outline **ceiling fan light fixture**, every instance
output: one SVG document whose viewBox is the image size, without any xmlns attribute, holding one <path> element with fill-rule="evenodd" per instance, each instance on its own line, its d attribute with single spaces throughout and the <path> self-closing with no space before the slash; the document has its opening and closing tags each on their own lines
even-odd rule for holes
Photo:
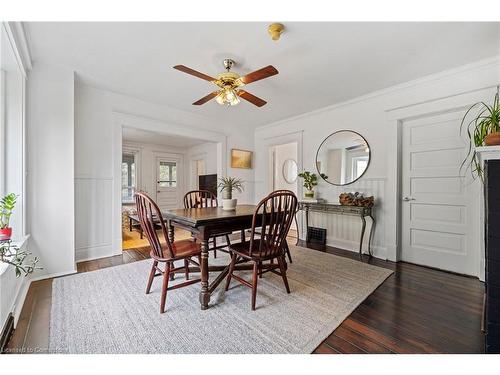
<svg viewBox="0 0 500 375">
<path fill-rule="evenodd" d="M 225 105 L 232 106 L 236 105 L 240 103 L 240 100 L 236 92 L 233 88 L 229 87 L 225 87 L 216 97 L 215 100 L 221 105 Z"/>
</svg>

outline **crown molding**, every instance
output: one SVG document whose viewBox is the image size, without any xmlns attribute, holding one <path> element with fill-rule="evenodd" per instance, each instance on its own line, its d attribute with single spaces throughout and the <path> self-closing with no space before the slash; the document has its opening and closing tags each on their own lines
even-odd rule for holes
<svg viewBox="0 0 500 375">
<path fill-rule="evenodd" d="M 32 68 L 32 62 L 31 55 L 25 30 L 22 22 L 2 22 L 3 26 L 14 53 L 16 60 L 21 71 L 24 77 L 26 78 L 28 73 Z"/>
</svg>

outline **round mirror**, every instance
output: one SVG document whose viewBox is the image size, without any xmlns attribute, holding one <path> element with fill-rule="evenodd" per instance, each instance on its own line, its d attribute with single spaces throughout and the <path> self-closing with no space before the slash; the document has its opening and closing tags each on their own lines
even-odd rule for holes
<svg viewBox="0 0 500 375">
<path fill-rule="evenodd" d="M 317 152 L 316 159 L 316 163 L 317 171 L 325 181 L 334 185 L 346 185 L 352 183 L 360 178 L 365 172 L 369 165 L 370 159 L 370 148 L 368 143 L 365 138 L 358 133 L 353 131 L 343 130 L 334 133 L 327 137 L 321 144 Z"/>
<path fill-rule="evenodd" d="M 298 170 L 296 161 L 292 159 L 288 159 L 284 161 L 282 171 L 284 180 L 288 183 L 290 184 L 294 183 L 297 179 L 298 174 Z"/>
</svg>

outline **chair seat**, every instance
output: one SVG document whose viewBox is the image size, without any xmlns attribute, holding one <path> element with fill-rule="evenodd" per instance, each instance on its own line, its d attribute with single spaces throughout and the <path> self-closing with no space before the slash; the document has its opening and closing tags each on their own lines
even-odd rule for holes
<svg viewBox="0 0 500 375">
<path fill-rule="evenodd" d="M 231 243 L 230 250 L 239 255 L 245 258 L 250 259 L 265 260 L 269 259 L 274 258 L 276 257 L 276 253 L 274 251 L 270 251 L 270 253 L 274 255 L 272 255 L 264 256 L 257 253 L 252 253 L 254 254 L 250 255 L 249 246 L 250 248 L 250 243 L 251 242 L 247 241 L 246 242 L 242 242 L 234 244 L 232 244 Z"/>
<path fill-rule="evenodd" d="M 195 242 L 188 239 L 176 241 L 172 244 L 172 251 L 174 256 L 172 260 L 188 258 L 194 256 L 201 254 L 201 245 Z M 170 260 L 167 257 L 166 260 Z"/>
</svg>

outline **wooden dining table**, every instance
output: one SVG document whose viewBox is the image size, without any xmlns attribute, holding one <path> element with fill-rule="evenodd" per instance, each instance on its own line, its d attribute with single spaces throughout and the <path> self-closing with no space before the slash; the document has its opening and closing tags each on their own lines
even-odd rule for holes
<svg viewBox="0 0 500 375">
<path fill-rule="evenodd" d="M 245 230 L 251 228 L 253 215 L 256 207 L 255 205 L 238 205 L 234 211 L 226 211 L 219 207 L 176 209 L 165 210 L 162 213 L 164 219 L 168 224 L 168 236 L 171 241 L 175 240 L 174 231 L 175 227 L 190 231 L 195 239 L 201 243 L 201 258 L 200 267 L 190 267 L 191 272 L 201 272 L 201 289 L 199 297 L 202 310 L 208 309 L 211 295 L 220 283 L 227 275 L 229 269 L 229 265 L 221 266 L 213 265 L 209 265 L 208 259 L 209 255 L 209 239 L 214 236 L 229 232 L 233 232 L 240 231 L 241 241 L 245 241 Z M 209 284 L 209 272 L 220 272 L 218 276 Z M 251 269 L 251 265 L 247 264 L 245 265 L 237 265 L 234 269 Z M 257 216 L 256 226 L 260 226 L 261 216 Z"/>
</svg>

